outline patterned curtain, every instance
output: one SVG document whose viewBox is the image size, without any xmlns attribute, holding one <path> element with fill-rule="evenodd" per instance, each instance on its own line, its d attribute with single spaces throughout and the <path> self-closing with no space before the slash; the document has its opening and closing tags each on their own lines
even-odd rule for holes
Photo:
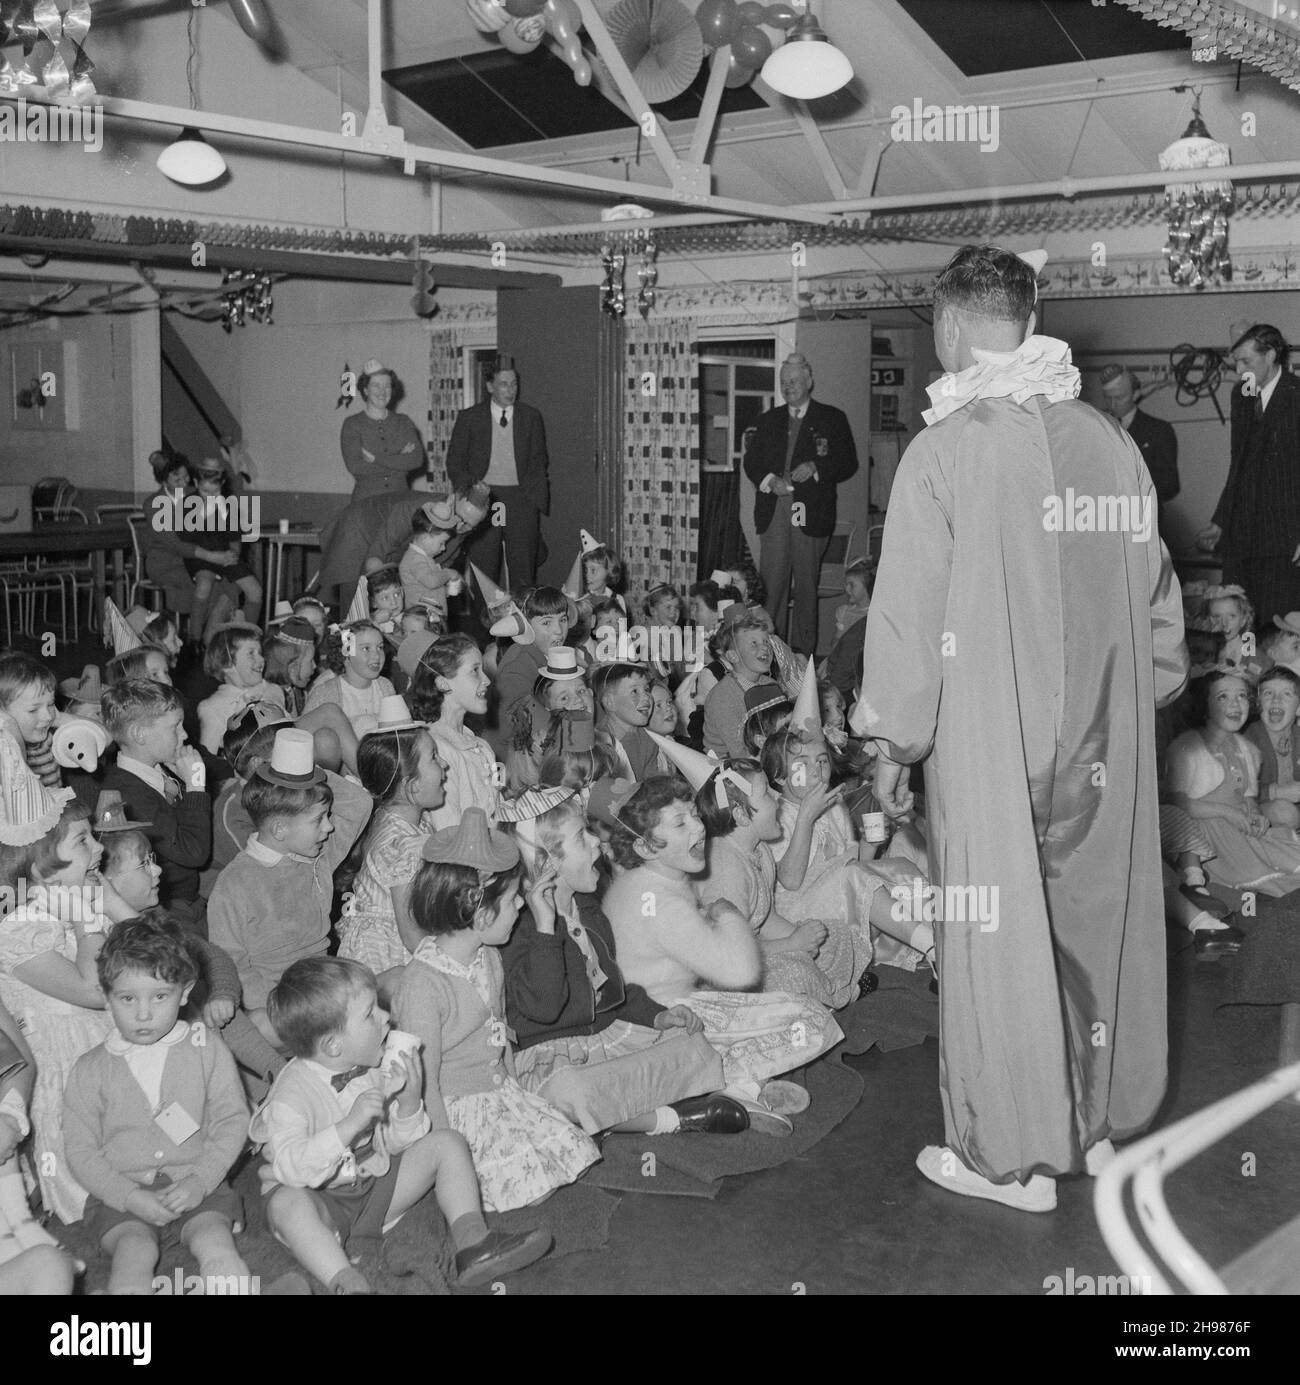
<svg viewBox="0 0 1300 1385">
<path fill-rule="evenodd" d="M 445 468 L 445 459 L 456 416 L 463 407 L 464 393 L 463 348 L 467 337 L 463 330 L 431 334 L 430 381 L 430 404 L 427 435 L 428 472 L 436 490 L 450 490 Z"/>
<path fill-rule="evenodd" d="M 625 391 L 623 560 L 629 594 L 638 601 L 651 586 L 669 581 L 682 593 L 696 578 L 700 522 L 700 482 L 698 364 L 694 320 L 683 318 L 644 322 L 628 319 L 625 325 Z"/>
</svg>

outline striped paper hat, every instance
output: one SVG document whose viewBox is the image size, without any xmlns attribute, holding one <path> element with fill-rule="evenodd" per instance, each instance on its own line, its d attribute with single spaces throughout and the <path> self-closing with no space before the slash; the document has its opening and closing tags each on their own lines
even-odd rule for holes
<svg viewBox="0 0 1300 1385">
<path fill-rule="evenodd" d="M 59 821 L 65 805 L 74 797 L 72 788 L 48 789 L 27 765 L 15 723 L 6 716 L 0 726 L 0 843 L 12 846 L 30 845 L 46 835 Z"/>
</svg>

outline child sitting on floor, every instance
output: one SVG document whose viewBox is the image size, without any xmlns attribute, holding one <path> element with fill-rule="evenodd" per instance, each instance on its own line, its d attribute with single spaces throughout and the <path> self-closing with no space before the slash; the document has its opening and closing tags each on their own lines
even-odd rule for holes
<svg viewBox="0 0 1300 1385">
<path fill-rule="evenodd" d="M 241 852 L 219 876 L 208 905 L 210 938 L 228 953 L 238 969 L 246 1011 L 267 1039 L 278 1046 L 280 1039 L 266 1016 L 267 997 L 287 967 L 300 958 L 325 954 L 329 945 L 334 870 L 342 863 L 369 818 L 372 800 L 364 790 L 314 765 L 312 735 L 296 727 L 277 730 L 270 760 L 257 766 L 242 790 L 243 805 L 256 829 Z"/>
<path fill-rule="evenodd" d="M 65 1149 L 72 1172 L 89 1192 L 84 1217 L 89 1235 L 112 1259 L 108 1293 L 149 1295 L 160 1252 L 181 1245 L 194 1256 L 206 1290 L 224 1293 L 231 1280 L 247 1280 L 248 1269 L 235 1247 L 232 1230 L 242 1222 L 242 1205 L 226 1179 L 244 1147 L 248 1112 L 231 1053 L 212 1030 L 178 1018 L 198 977 L 194 961 L 175 925 L 134 918 L 116 927 L 97 958 L 97 973 L 117 1032 L 77 1060 L 68 1077 L 63 1104 Z"/>
<path fill-rule="evenodd" d="M 318 598 L 308 595 L 301 595 L 290 604 L 293 614 L 307 620 L 315 632 L 318 644 L 324 639 L 327 628 L 327 608 Z"/>
<path fill-rule="evenodd" d="M 1260 751 L 1259 796 L 1261 810 L 1273 826 L 1291 829 L 1300 827 L 1300 738 L 1296 731 L 1297 717 L 1300 713 L 1300 676 L 1287 666 L 1279 664 L 1262 675 L 1256 689 L 1260 716 L 1245 731 L 1245 737 Z"/>
<path fill-rule="evenodd" d="M 468 1141 L 478 1173 L 485 1209 L 503 1212 L 535 1203 L 576 1178 L 601 1157 L 593 1141 L 542 1099 L 526 1091 L 517 1080 L 507 1024 L 500 950 L 509 939 L 521 906 L 519 852 L 513 841 L 491 828 L 481 808 L 470 807 L 457 825 L 435 833 L 423 846 L 423 863 L 411 887 L 411 912 L 423 936 L 396 990 L 393 1013 L 398 1026 L 422 1039 L 425 1051 L 425 1099 L 436 1128 L 456 1128 Z"/>
<path fill-rule="evenodd" d="M 428 835 L 421 827 L 422 814 L 439 808 L 444 800 L 444 776 L 446 767 L 425 724 L 407 719 L 363 737 L 359 757 L 360 780 L 375 802 L 375 811 L 365 841 L 364 859 L 340 921 L 338 955 L 361 962 L 375 973 L 382 1000 L 395 986 L 422 936 L 412 917 L 409 905 L 410 885 L 419 866 L 421 849 Z"/>
<path fill-rule="evenodd" d="M 333 703 L 339 705 L 359 740 L 377 725 L 379 709 L 384 698 L 395 695 L 391 681 L 381 674 L 387 657 L 383 634 L 371 620 L 358 620 L 339 627 L 330 627 L 321 651 L 321 661 L 330 672 L 311 686 L 305 701 L 305 711 L 309 713 L 322 704 Z"/>
<path fill-rule="evenodd" d="M 288 968 L 269 996 L 269 1014 L 294 1056 L 251 1121 L 250 1134 L 266 1161 L 260 1171 L 271 1230 L 305 1268 L 334 1294 L 369 1294 L 372 1288 L 347 1255 L 352 1238 L 382 1236 L 433 1187 L 456 1247 L 457 1284 L 472 1287 L 535 1262 L 549 1251 L 552 1237 L 542 1229 L 514 1235 L 486 1229 L 472 1158 L 462 1137 L 444 1126 L 434 1132 L 420 1093 L 426 1074 L 415 1045 L 386 1044 L 390 1021 L 379 1003 L 372 974 L 355 960 L 323 957 L 300 960 Z"/>
<path fill-rule="evenodd" d="M 62 786 L 62 776 L 53 754 L 53 729 L 56 723 L 55 692 L 56 681 L 53 672 L 42 662 L 23 653 L 8 653 L 0 657 L 0 712 L 8 715 L 18 728 L 20 745 L 29 766 L 46 787 L 57 789 Z"/>
<path fill-rule="evenodd" d="M 588 548 L 586 544 L 588 536 L 584 535 L 584 551 L 582 555 L 582 566 L 585 597 L 591 602 L 613 601 L 626 618 L 628 614 L 627 603 L 621 593 L 624 572 L 622 563 L 607 545 L 601 544 Z"/>
<path fill-rule="evenodd" d="M 746 1109 L 719 1091 L 724 1082 L 721 1059 L 702 1036 L 703 1024 L 687 1006 L 664 1007 L 623 978 L 616 959 L 612 929 L 598 902 L 600 841 L 588 828 L 580 801 L 570 790 L 527 795 L 508 808 L 531 880 L 530 901 L 503 953 L 508 1020 L 517 1034 L 516 1069 L 523 1088 L 548 1101 L 591 1135 L 604 1130 L 635 1131 L 658 1135 L 678 1132 L 739 1133 L 750 1126 Z M 554 877 L 554 894 L 545 886 L 548 875 Z"/>
<path fill-rule="evenodd" d="M 1206 610 L 1211 620 L 1226 639 L 1220 657 L 1221 663 L 1236 665 L 1253 662 L 1258 659 L 1253 631 L 1254 609 L 1244 589 L 1236 584 L 1208 588 L 1206 595 Z"/>
<path fill-rule="evenodd" d="M 65 1296 L 72 1292 L 76 1268 L 71 1258 L 59 1249 L 57 1241 L 32 1217 L 17 1153 L 31 1129 L 27 1111 L 36 1075 L 35 1058 L 16 1021 L 0 1002 L 0 1295 Z"/>
<path fill-rule="evenodd" d="M 569 633 L 572 604 L 560 589 L 552 587 L 540 587 L 530 593 L 524 602 L 523 613 L 531 635 L 530 643 L 513 642 L 500 660 L 495 680 L 498 697 L 498 721 L 501 726 L 510 725 L 510 716 L 516 702 L 530 695 L 539 672 L 547 663 L 547 656 L 551 649 L 565 644 Z"/>
<path fill-rule="evenodd" d="M 848 600 L 835 611 L 836 637 L 826 658 L 824 676 L 841 694 L 845 701 L 856 698 L 861 678 L 867 614 L 869 610 L 874 569 L 870 559 L 857 559 L 845 569 L 845 594 Z"/>
<path fill-rule="evenodd" d="M 218 755 L 230 719 L 256 703 L 266 703 L 285 711 L 284 689 L 264 679 L 265 659 L 262 651 L 260 631 L 256 627 L 236 624 L 223 627 L 212 637 L 204 657 L 205 672 L 222 685 L 213 694 L 199 703 L 200 739 L 203 748 L 211 755 Z"/>
<path fill-rule="evenodd" d="M 143 627 L 142 637 L 147 644 L 152 644 L 164 650 L 167 657 L 169 670 L 174 667 L 183 646 L 180 630 L 179 617 L 176 613 L 165 610 L 153 616 Z"/>
<path fill-rule="evenodd" d="M 395 568 L 384 567 L 366 574 L 370 597 L 370 620 L 387 638 L 399 638 L 398 623 L 404 603 L 402 582 Z"/>
<path fill-rule="evenodd" d="M 110 659 L 105 667 L 104 680 L 107 687 L 131 679 L 147 679 L 173 687 L 171 672 L 172 663 L 162 646 L 145 644 Z"/>
<path fill-rule="evenodd" d="M 646 780 L 627 800 L 612 807 L 612 855 L 624 871 L 612 880 L 602 904 L 612 925 L 620 965 L 627 980 L 643 987 L 652 998 L 665 1006 L 686 1005 L 704 1021 L 706 1039 L 722 1053 L 727 1094 L 741 1101 L 750 1114 L 751 1127 L 771 1135 L 789 1135 L 793 1129 L 788 1115 L 807 1109 L 808 1093 L 791 1082 L 773 1081 L 778 1075 L 804 1066 L 844 1037 L 837 1023 L 825 1007 L 779 992 L 754 992 L 762 977 L 762 955 L 747 917 L 724 899 L 702 908 L 693 881 L 707 868 L 706 834 L 689 788 L 679 779 L 662 776 Z"/>
</svg>

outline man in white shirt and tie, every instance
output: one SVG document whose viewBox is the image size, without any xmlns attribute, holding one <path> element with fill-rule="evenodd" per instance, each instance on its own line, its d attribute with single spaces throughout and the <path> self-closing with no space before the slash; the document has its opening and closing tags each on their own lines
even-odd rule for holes
<svg viewBox="0 0 1300 1385">
<path fill-rule="evenodd" d="M 500 581 L 503 538 L 511 585 L 534 585 L 540 542 L 540 517 L 549 510 L 548 458 L 543 420 L 538 410 L 518 401 L 519 377 L 510 357 L 499 357 L 487 376 L 489 398 L 462 411 L 456 419 L 446 458 L 447 475 L 456 493 L 466 493 L 478 481 L 488 486 L 492 496 L 487 521 L 469 543 L 469 558 L 495 581 Z"/>
</svg>

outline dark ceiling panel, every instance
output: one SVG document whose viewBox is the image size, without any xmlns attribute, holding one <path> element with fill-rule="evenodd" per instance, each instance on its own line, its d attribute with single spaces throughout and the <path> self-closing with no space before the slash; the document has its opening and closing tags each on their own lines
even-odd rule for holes
<svg viewBox="0 0 1300 1385">
<path fill-rule="evenodd" d="M 898 0 L 899 5 L 967 76 L 973 77 L 1038 67 L 1190 47 L 1188 36 L 1177 31 L 1162 28 L 1113 3 L 1095 7 L 1090 0 Z"/>
<path fill-rule="evenodd" d="M 522 57 L 499 48 L 462 57 L 384 71 L 386 82 L 477 150 L 594 133 L 636 129 L 633 122 L 592 87 L 578 87 L 568 66 L 544 47 Z M 666 121 L 693 120 L 699 113 L 707 80 L 707 64 L 689 89 L 679 97 L 656 108 Z M 764 108 L 762 99 L 747 86 L 725 91 L 720 113 Z"/>
</svg>

